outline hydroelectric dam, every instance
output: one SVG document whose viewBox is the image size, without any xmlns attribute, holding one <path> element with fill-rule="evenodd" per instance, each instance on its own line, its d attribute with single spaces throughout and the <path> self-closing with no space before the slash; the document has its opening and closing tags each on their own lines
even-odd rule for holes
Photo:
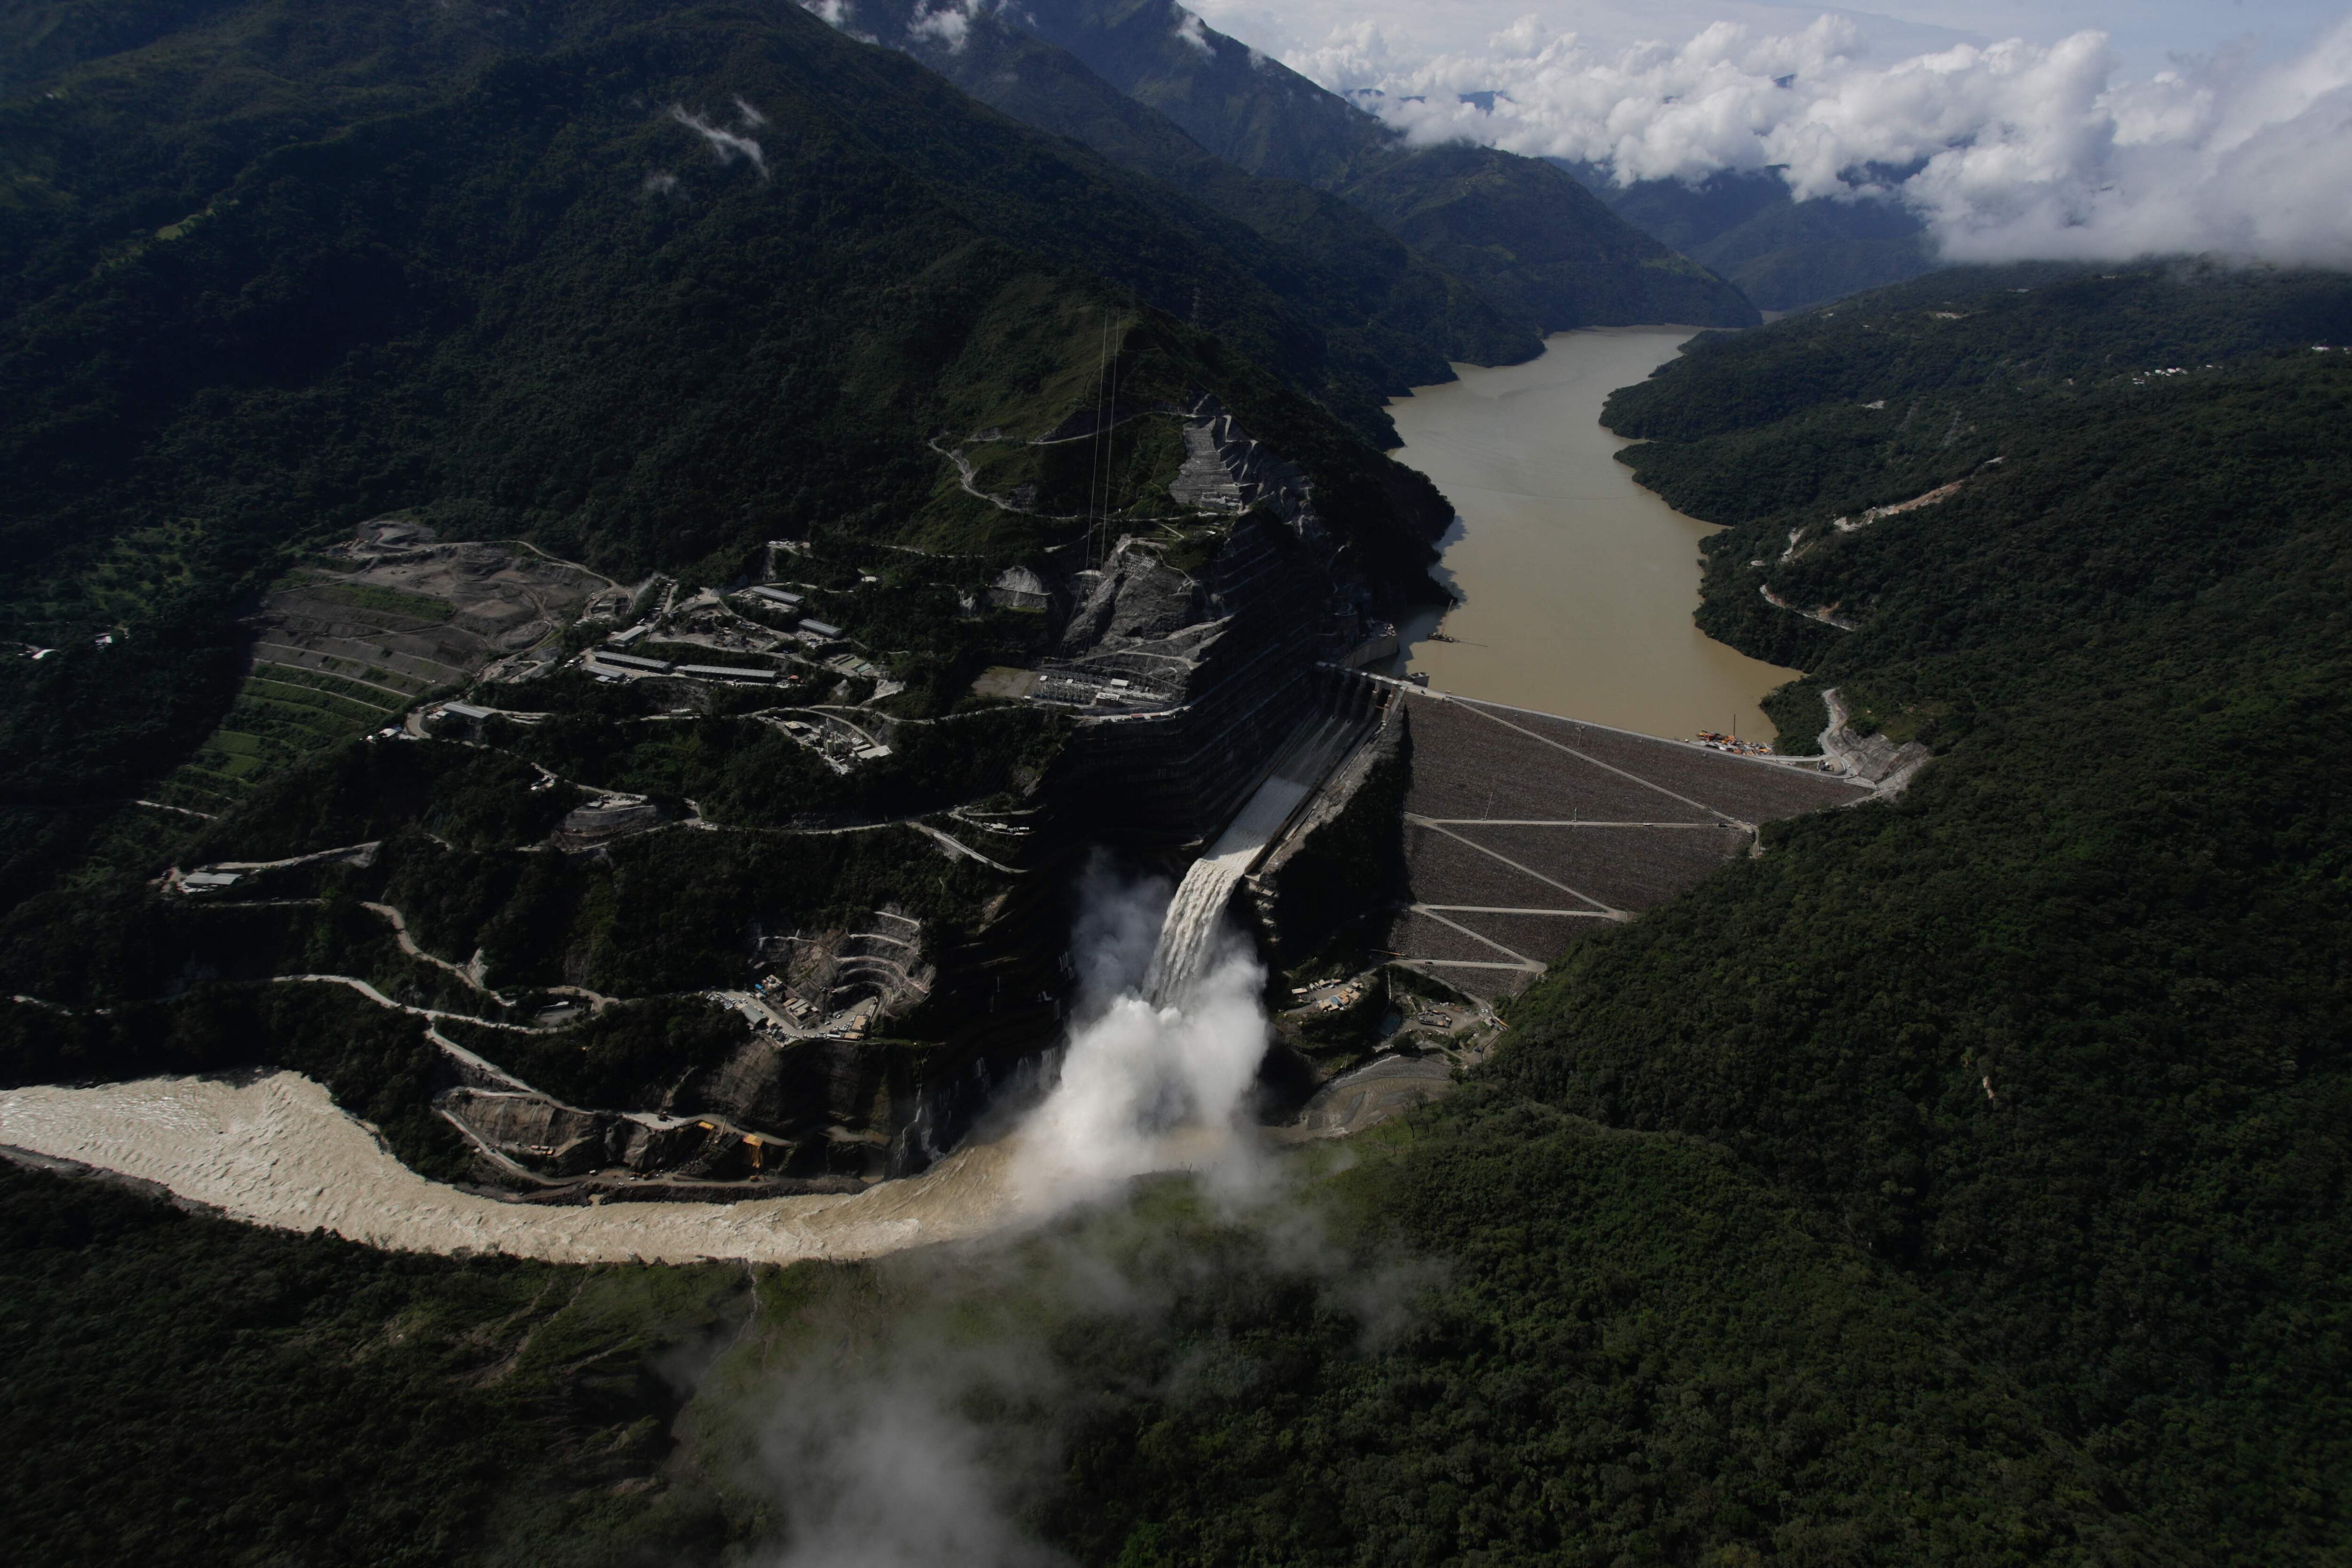
<svg viewBox="0 0 2352 1568">
<path fill-rule="evenodd" d="M 1869 800 L 1877 787 L 1829 760 L 1745 756 L 1429 689 L 1381 676 L 1333 674 L 1358 688 L 1355 713 L 1319 715 L 1302 727 L 1229 825 L 1189 870 L 1172 903 L 1147 991 L 1154 1001 L 1172 1002 L 1208 945 L 1218 917 L 1233 901 L 1277 963 L 1293 962 L 1349 931 L 1368 960 L 1391 962 L 1486 1002 L 1517 993 L 1577 942 L 1665 902 L 1753 847 L 1763 823 Z"/>
</svg>

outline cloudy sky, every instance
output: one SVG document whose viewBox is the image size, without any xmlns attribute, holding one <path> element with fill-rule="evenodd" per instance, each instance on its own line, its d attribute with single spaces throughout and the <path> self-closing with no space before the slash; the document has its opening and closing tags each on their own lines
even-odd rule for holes
<svg viewBox="0 0 2352 1568">
<path fill-rule="evenodd" d="M 1823 13 L 1850 18 L 1876 44 L 1915 51 L 1965 42 L 1985 44 L 2013 37 L 2048 45 L 2084 29 L 2105 32 L 2124 59 L 2146 74 L 2163 68 L 2173 54 L 2201 55 L 2250 37 L 2281 50 L 2302 46 L 2352 8 L 2339 0 L 1889 0 L 1865 8 L 1811 5 L 1772 0 L 1204 0 L 1192 6 L 1220 29 L 1284 58 L 1325 45 L 1333 33 L 1370 22 L 1402 53 L 1464 52 L 1532 13 L 1550 32 L 1573 32 L 1592 43 L 1619 46 L 1647 40 L 1685 41 L 1717 21 L 1734 21 L 1759 33 L 1794 33 Z"/>
<path fill-rule="evenodd" d="M 1211 25 L 1370 105 L 1419 139 L 1472 138 L 1518 151 L 1608 163 L 1623 178 L 1701 178 L 1716 169 L 1776 170 L 1802 195 L 1843 195 L 1873 187 L 1918 210 L 1953 258 L 2124 256 L 2190 249 L 2274 260 L 2352 265 L 2352 3 L 2324 0 L 1886 0 L 1868 11 L 1745 0 L 1192 0 Z M 1498 92 L 1491 112 L 1459 99 Z"/>
</svg>

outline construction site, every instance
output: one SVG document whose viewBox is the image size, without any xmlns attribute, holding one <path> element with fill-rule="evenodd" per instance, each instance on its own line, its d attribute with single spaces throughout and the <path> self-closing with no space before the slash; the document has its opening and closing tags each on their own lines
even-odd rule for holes
<svg viewBox="0 0 2352 1568">
<path fill-rule="evenodd" d="M 888 886 L 858 910 L 751 930 L 727 981 L 699 994 L 741 1020 L 740 1042 L 640 1103 L 578 1104 L 499 1060 L 516 1033 L 553 1039 L 634 997 L 503 978 L 483 955 L 431 952 L 393 902 L 367 900 L 433 993 L 406 1001 L 359 974 L 306 974 L 425 1017 L 446 1060 L 436 1111 L 474 1151 L 484 1192 L 534 1204 L 844 1193 L 923 1172 L 956 1150 L 992 1110 L 1033 1089 L 1071 1016 L 1073 890 L 1092 855 L 1176 883 L 1141 994 L 1172 1006 L 1236 929 L 1265 962 L 1271 1039 L 1253 1105 L 1281 1139 L 1345 1136 L 1441 1093 L 1503 1037 L 1502 1006 L 1573 945 L 1667 901 L 1756 845 L 1762 824 L 1865 800 L 1907 775 L 1862 742 L 1800 761 L 1715 735 L 1678 742 L 1449 694 L 1371 670 L 1395 658 L 1398 634 L 1348 571 L 1307 479 L 1207 399 L 1181 414 L 1181 463 L 1164 483 L 1184 514 L 1145 532 L 1101 527 L 996 574 L 965 608 L 1024 619 L 1028 656 L 978 674 L 975 710 L 924 719 L 898 710 L 892 658 L 815 612 L 854 621 L 880 579 L 822 563 L 809 542 L 772 541 L 756 580 L 690 590 L 661 574 L 625 585 L 520 545 L 443 542 L 414 519 L 383 518 L 270 595 L 257 620 L 247 701 L 154 808 L 210 816 L 320 736 L 279 732 L 305 702 L 383 745 L 435 742 L 516 757 L 564 802 L 542 840 L 507 851 L 597 862 L 666 835 L 743 835 L 689 798 L 567 776 L 530 751 L 560 681 L 624 689 L 635 717 L 610 744 L 714 710 L 777 736 L 852 785 L 943 725 L 990 725 L 1020 710 L 1055 714 L 1065 726 L 1046 762 L 1016 791 L 889 820 L 850 815 L 761 833 L 895 834 L 955 863 L 987 891 L 976 924 L 936 926 Z M 173 868 L 169 893 L 206 918 L 320 902 L 307 877 L 373 863 L 374 842 L 284 858 Z"/>
</svg>

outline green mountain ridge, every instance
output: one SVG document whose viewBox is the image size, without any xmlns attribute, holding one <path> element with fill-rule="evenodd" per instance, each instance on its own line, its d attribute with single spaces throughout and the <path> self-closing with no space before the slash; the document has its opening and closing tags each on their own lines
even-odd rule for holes
<svg viewBox="0 0 2352 1568">
<path fill-rule="evenodd" d="M 1215 1191 L 1168 1174 L 1010 1238 L 847 1265 L 587 1268 L 403 1255 L 236 1224 L 59 1161 L 0 1162 L 0 1500 L 27 1557 L 68 1563 L 751 1563 L 898 1549 L 902 1560 L 1159 1564 L 2335 1565 L 2352 1552 L 2352 277 L 2182 261 L 1950 269 L 1691 345 L 1607 412 L 1641 482 L 1707 522 L 1700 626 L 1805 675 L 1768 700 L 1787 754 L 1874 735 L 1933 753 L 1902 794 L 1776 826 L 1687 896 L 1587 940 L 1507 1009 L 1501 1046 L 1446 1099 Z M 1423 593 L 1444 498 L 1381 454 L 1382 390 L 1469 344 L 1517 353 L 1549 321 L 1684 300 L 1741 321 L 1730 286 L 1613 219 L 1557 168 L 1464 147 L 1398 151 L 1368 116 L 1152 0 L 1033 0 L 1034 37 L 979 16 L 943 72 L 786 5 L 85 0 L 16 7 L 0 25 L 0 1086 L 299 1069 L 428 1178 L 480 1182 L 482 1164 L 441 1111 L 450 1060 L 416 1016 L 297 974 L 353 974 L 576 1105 L 760 1120 L 801 1190 L 840 1192 L 879 1174 L 896 1116 L 986 1028 L 1052 1027 L 1064 861 L 1002 865 L 927 837 L 950 809 L 1045 810 L 1072 715 L 974 690 L 1051 640 L 1015 565 L 1067 588 L 1114 526 L 1143 542 L 1123 569 L 1170 602 L 1213 578 L 1303 664 Z M 605 680 L 579 666 L 460 688 L 490 707 L 425 739 L 362 739 L 434 704 L 352 653 L 237 685 L 258 642 L 308 613 L 381 639 L 475 625 L 559 655 L 625 646 L 764 674 L 760 683 Z M 877 1039 L 758 1037 L 708 996 L 887 910 L 946 975 L 992 930 L 1002 948 Z M 1170 499 L 1202 393 L 1306 481 L 1222 518 Z M 698 593 L 771 577 L 845 634 L 772 653 L 689 641 Z M 186 759 L 255 769 L 305 703 L 326 725 L 209 819 L 123 805 Z M 563 623 L 389 575 L 424 529 L 436 570 L 561 576 Z M 854 768 L 791 731 L 904 722 Z M 659 826 L 615 837 L 572 821 L 604 789 Z M 248 862 L 234 890 L 172 892 L 164 866 Z M 1141 770 L 1066 779 L 1061 806 L 1133 790 Z M 723 1107 L 719 1068 L 750 1058 L 774 1092 Z M 1239 747 L 1204 742 L 1158 771 L 1204 774 Z"/>
</svg>

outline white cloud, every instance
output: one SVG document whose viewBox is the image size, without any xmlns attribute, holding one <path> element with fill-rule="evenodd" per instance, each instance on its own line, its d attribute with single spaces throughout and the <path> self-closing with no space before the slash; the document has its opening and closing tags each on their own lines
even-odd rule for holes
<svg viewBox="0 0 2352 1568">
<path fill-rule="evenodd" d="M 764 181 L 769 174 L 761 143 L 743 134 L 715 124 L 698 114 L 686 110 L 682 105 L 673 104 L 668 110 L 672 120 L 702 136 L 721 163 L 731 163 L 738 156 L 751 162 Z M 754 124 L 765 122 L 739 98 L 736 102 L 743 109 L 747 121 Z"/>
<path fill-rule="evenodd" d="M 973 1568 L 1062 1568 L 1069 1560 L 1031 1540 L 1011 1521 L 1003 1432 L 985 1429 L 955 1408 L 956 1397 L 978 1387 L 1018 1391 L 1052 1376 L 1045 1367 L 989 1367 L 984 1347 L 956 1353 L 944 1336 L 898 1350 L 911 1365 L 860 1379 L 854 1369 L 796 1369 L 781 1388 L 761 1452 L 792 1531 L 781 1555 L 755 1559 L 771 1568 L 933 1568 L 949 1563 Z"/>
<path fill-rule="evenodd" d="M 1732 22 L 1762 35 L 1794 30 L 1822 11 L 1853 21 L 1874 58 L 1892 58 L 1965 41 L 1983 41 L 1979 35 L 1921 21 L 1817 5 L 1796 8 L 1764 0 L 1191 0 L 1190 5 L 1216 28 L 1293 64 L 1339 29 L 1368 26 L 1380 31 L 1397 58 L 1419 60 L 1463 51 L 1475 40 L 1524 25 L 1549 35 L 1572 30 L 1591 47 L 1614 49 L 1650 40 L 1689 37 L 1716 22 Z"/>
<path fill-rule="evenodd" d="M 911 36 L 936 39 L 950 52 L 960 52 L 965 44 L 971 18 L 983 8 L 986 0 L 945 0 L 934 9 L 918 5 L 908 29 Z"/>
<path fill-rule="evenodd" d="M 854 26 L 850 0 L 798 0 L 803 8 L 838 31 L 861 42 L 871 44 L 877 42 L 876 37 Z"/>
<path fill-rule="evenodd" d="M 1874 64 L 1860 24 L 1827 14 L 1794 33 L 1758 33 L 1738 23 L 1715 23 L 1684 43 L 1600 48 L 1525 16 L 1487 36 L 1483 47 L 1408 57 L 1371 21 L 1350 22 L 1287 62 L 1338 90 L 1353 91 L 1416 141 L 1475 140 L 1514 151 L 1606 163 L 1620 179 L 1700 179 L 1716 171 L 1778 169 L 1799 196 L 1847 195 L 1875 179 L 1922 216 L 1951 258 L 2126 257 L 2154 251 L 2210 252 L 2281 261 L 2352 265 L 2352 16 L 2338 22 L 2305 51 L 2263 62 L 2244 49 L 2182 62 L 2146 79 L 2126 79 L 2105 34 L 2085 31 L 2048 42 L 1963 43 Z M 1491 112 L 1459 101 L 1469 92 L 1496 93 Z"/>
</svg>

